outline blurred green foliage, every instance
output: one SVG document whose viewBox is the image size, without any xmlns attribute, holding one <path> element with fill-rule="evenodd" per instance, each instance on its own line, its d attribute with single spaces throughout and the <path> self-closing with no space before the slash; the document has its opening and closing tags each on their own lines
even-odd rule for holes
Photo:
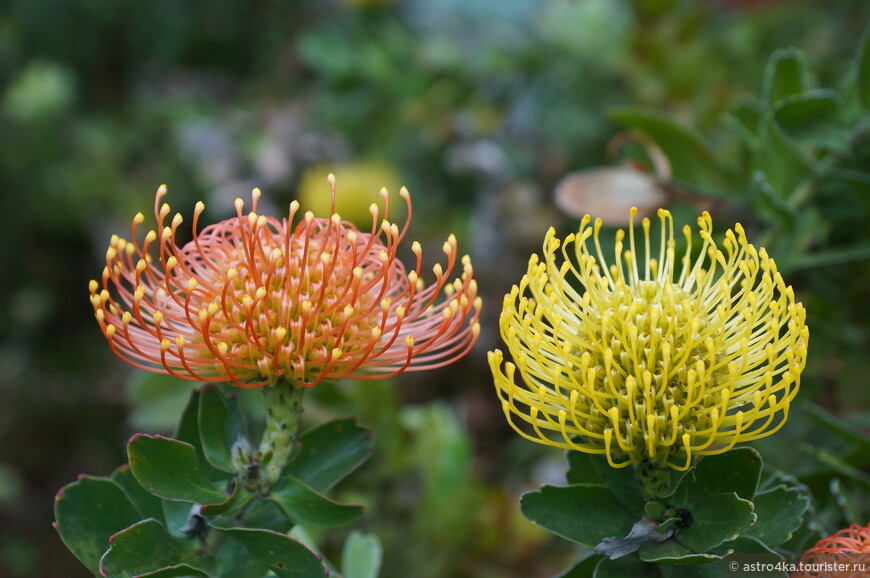
<svg viewBox="0 0 870 578">
<path fill-rule="evenodd" d="M 148 214 L 157 185 L 168 183 L 172 206 L 187 215 L 197 199 L 206 201 L 208 219 L 225 218 L 234 199 L 258 185 L 281 214 L 309 167 L 369 163 L 391 166 L 414 195 L 415 215 L 410 235 L 436 247 L 451 230 L 474 261 L 487 315 L 478 350 L 455 367 L 396 380 L 324 386 L 311 413 L 357 414 L 374 435 L 377 453 L 352 482 L 336 489 L 371 508 L 359 525 L 383 541 L 383 575 L 502 577 L 550 576 L 576 555 L 521 518 L 515 497 L 543 481 L 562 482 L 562 457 L 527 445 L 507 432 L 492 393 L 484 351 L 498 345 L 495 322 L 502 296 L 518 279 L 547 226 L 577 227 L 552 206 L 550 190 L 568 171 L 608 163 L 607 141 L 627 123 L 626 106 L 643 106 L 699 135 L 716 160 L 711 168 L 690 162 L 674 184 L 689 189 L 684 215 L 711 201 L 722 227 L 738 219 L 781 261 L 811 315 L 811 358 L 801 395 L 825 409 L 801 411 L 760 451 L 809 484 L 827 531 L 867 516 L 867 451 L 858 441 L 870 425 L 867 380 L 867 193 L 861 172 L 867 167 L 866 127 L 855 115 L 855 93 L 843 88 L 870 11 L 862 0 L 779 2 L 624 0 L 323 2 L 312 0 L 102 2 L 95 0 L 6 0 L 0 7 L 0 184 L 5 210 L 0 213 L 0 538 L 0 575 L 14 577 L 87 576 L 50 528 L 52 495 L 81 470 L 106 475 L 123 461 L 124 438 L 163 411 L 146 388 L 123 389 L 126 371 L 105 347 L 86 300 L 88 279 L 98 275 L 110 234 L 125 234 L 136 211 Z M 777 63 L 799 67 L 800 86 L 776 106 L 768 58 L 782 47 L 798 49 L 776 53 Z M 785 168 L 765 182 L 790 181 L 775 196 L 768 195 L 758 169 L 797 158 L 803 172 Z M 774 122 L 789 138 L 784 152 L 756 145 L 759 138 L 778 138 Z M 749 115 L 767 119 L 744 132 L 735 121 Z M 325 538 L 337 560 L 343 534 Z M 798 201 L 785 211 L 775 200 Z M 796 185 L 812 182 L 812 195 Z"/>
</svg>

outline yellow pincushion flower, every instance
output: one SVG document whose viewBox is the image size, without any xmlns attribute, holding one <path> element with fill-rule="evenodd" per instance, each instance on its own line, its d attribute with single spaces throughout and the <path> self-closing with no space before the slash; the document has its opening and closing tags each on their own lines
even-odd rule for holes
<svg viewBox="0 0 870 578">
<path fill-rule="evenodd" d="M 758 439 L 777 431 L 786 420 L 805 365 L 808 337 L 804 310 L 764 249 L 749 244 L 739 223 L 726 232 L 721 250 L 712 237 L 712 219 L 706 211 L 698 220 L 702 247 L 692 261 L 693 230 L 687 225 L 683 230 L 688 246 L 678 271 L 673 218 L 668 211 L 660 209 L 661 239 L 656 256 L 651 252 L 650 219 L 643 219 L 643 260 L 638 252 L 632 209 L 627 251 L 624 230 L 617 231 L 614 263 L 606 264 L 598 237 L 603 221 L 583 217 L 578 233 L 559 240 L 551 227 L 545 238 L 542 258 L 532 255 L 527 273 L 505 298 L 499 329 L 514 362 L 504 362 L 501 350 L 489 352 L 489 362 L 506 417 L 515 430 L 531 441 L 605 456 L 613 468 L 644 463 L 685 471 L 695 456 L 722 453 L 738 443 Z"/>
</svg>

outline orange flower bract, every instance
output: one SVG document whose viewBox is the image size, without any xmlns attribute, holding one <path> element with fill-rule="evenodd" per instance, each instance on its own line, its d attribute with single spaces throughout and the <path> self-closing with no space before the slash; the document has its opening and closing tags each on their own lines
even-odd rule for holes
<svg viewBox="0 0 870 578">
<path fill-rule="evenodd" d="M 283 379 L 306 387 L 332 377 L 374 378 L 447 365 L 469 351 L 479 334 L 480 302 L 469 256 L 459 257 L 455 238 L 451 234 L 443 246 L 447 263 L 433 266 L 433 282 L 423 283 L 422 249 L 416 241 L 410 246 L 417 263 L 409 271 L 396 256 L 411 219 L 411 200 L 406 188 L 399 193 L 408 206 L 408 218 L 402 228 L 389 220 L 389 195 L 382 189 L 383 213 L 372 203 L 372 228 L 364 233 L 332 211 L 328 218 L 317 218 L 310 212 L 299 215 L 299 204 L 294 200 L 284 220 L 256 213 L 260 190 L 253 190 L 251 211 L 245 213 L 243 200 L 235 199 L 236 217 L 197 230 L 204 203 L 198 203 L 193 216 L 193 240 L 180 247 L 175 242 L 183 218 L 177 213 L 167 225 L 170 206 L 160 203 L 167 190 L 162 185 L 155 198 L 156 228 L 137 241 L 137 229 L 145 219 L 141 213 L 134 217 L 129 241 L 112 236 L 101 281 L 90 281 L 90 296 L 97 320 L 115 354 L 135 367 L 197 381 L 228 381 L 240 387 L 259 387 Z M 459 278 L 449 280 L 455 265 L 462 267 Z M 331 193 L 335 198 L 335 179 L 330 174 Z"/>
</svg>

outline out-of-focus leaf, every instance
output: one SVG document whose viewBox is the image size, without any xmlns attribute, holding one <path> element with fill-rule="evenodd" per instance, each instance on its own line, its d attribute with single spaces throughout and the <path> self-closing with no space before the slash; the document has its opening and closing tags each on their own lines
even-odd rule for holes
<svg viewBox="0 0 870 578">
<path fill-rule="evenodd" d="M 838 94 L 830 89 L 817 89 L 783 100 L 774 111 L 774 119 L 788 136 L 795 138 L 829 141 L 837 134 L 846 134 L 842 129 L 830 126 L 836 121 L 836 116 L 839 110 L 840 102 Z M 838 145 L 842 148 L 847 146 L 846 138 L 840 137 L 843 142 Z"/>
<path fill-rule="evenodd" d="M 846 112 L 849 120 L 855 121 L 870 109 L 870 23 L 865 28 L 861 39 L 857 45 L 855 54 L 849 71 L 844 82 L 843 90 Z"/>
<path fill-rule="evenodd" d="M 858 443 L 863 446 L 870 446 L 870 435 L 869 435 L 845 420 L 829 412 L 820 406 L 814 403 L 807 402 L 804 406 L 808 414 L 826 429 L 844 438 Z M 870 253 L 870 244 L 864 249 Z"/>
<path fill-rule="evenodd" d="M 131 425 L 139 431 L 171 432 L 178 421 L 190 394 L 191 384 L 172 376 L 144 371 L 140 371 L 132 374 L 126 385 L 127 400 L 132 410 L 129 418 Z"/>
<path fill-rule="evenodd" d="M 2 99 L 2 112 L 12 118 L 20 122 L 35 122 L 56 118 L 71 106 L 75 98 L 75 75 L 60 63 L 36 60 L 29 63 L 9 84 Z"/>
<path fill-rule="evenodd" d="M 617 107 L 607 111 L 613 121 L 629 128 L 641 131 L 649 135 L 661 149 L 670 162 L 673 179 L 699 187 L 707 187 L 714 183 L 719 170 L 715 165 L 712 153 L 703 136 L 695 130 L 679 123 L 662 113 L 654 110 L 636 107 Z"/>
<path fill-rule="evenodd" d="M 61 538 L 70 550 L 91 572 L 98 574 L 99 562 L 104 552 L 108 549 L 110 537 L 121 530 L 141 520 L 143 518 L 120 487 L 108 479 L 84 476 L 78 480 L 64 487 L 57 494 L 54 507 L 57 530 Z"/>
<path fill-rule="evenodd" d="M 781 199 L 789 207 L 795 189 L 812 177 L 806 153 L 801 149 L 797 142 L 786 135 L 776 122 L 765 123 L 753 165 L 756 169 L 764 172 L 772 198 Z"/>
<path fill-rule="evenodd" d="M 763 109 L 761 103 L 754 97 L 745 96 L 740 98 L 735 99 L 725 116 L 726 124 L 732 128 L 736 133 L 738 137 L 744 144 L 748 148 L 752 150 L 756 148 L 758 143 L 760 125 L 763 113 Z"/>
<path fill-rule="evenodd" d="M 828 180 L 841 183 L 846 185 L 852 189 L 858 194 L 870 196 L 870 172 L 864 172 L 856 170 L 846 169 L 835 167 L 827 170 L 825 176 Z"/>
<path fill-rule="evenodd" d="M 348 535 L 342 550 L 342 578 L 377 578 L 381 567 L 382 559 L 382 547 L 376 535 L 354 530 Z"/>
<path fill-rule="evenodd" d="M 768 61 L 762 87 L 762 96 L 768 107 L 772 109 L 781 100 L 801 94 L 808 89 L 805 58 L 802 52 L 793 48 L 776 50 Z"/>
<path fill-rule="evenodd" d="M 762 170 L 756 170 L 751 174 L 749 185 L 750 200 L 760 215 L 770 221 L 778 222 L 790 228 L 794 226 L 798 216 L 797 211 L 786 202 L 776 191 L 772 185 L 766 172 Z"/>
<path fill-rule="evenodd" d="M 831 494 L 841 511 L 844 518 L 851 524 L 855 524 L 864 525 L 863 518 L 860 514 L 860 510 L 857 506 L 852 498 L 844 487 L 842 482 L 839 478 L 835 477 L 830 479 L 829 488 Z"/>
<path fill-rule="evenodd" d="M 859 481 L 865 485 L 870 486 L 870 475 L 848 463 L 841 457 L 827 449 L 804 444 L 802 449 L 823 464 L 838 473 L 848 478 L 852 478 Z"/>
</svg>

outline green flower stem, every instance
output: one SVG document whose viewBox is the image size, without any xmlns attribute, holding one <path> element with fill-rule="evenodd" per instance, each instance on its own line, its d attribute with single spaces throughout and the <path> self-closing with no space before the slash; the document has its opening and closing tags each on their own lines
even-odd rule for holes
<svg viewBox="0 0 870 578">
<path fill-rule="evenodd" d="M 299 433 L 302 410 L 302 400 L 305 388 L 298 386 L 292 382 L 280 380 L 269 386 L 262 387 L 265 397 L 266 419 L 266 426 L 260 446 L 261 454 L 272 453 L 271 459 L 260 468 L 260 476 L 262 487 L 266 489 L 271 486 L 278 480 L 283 469 L 286 464 Z"/>
</svg>

